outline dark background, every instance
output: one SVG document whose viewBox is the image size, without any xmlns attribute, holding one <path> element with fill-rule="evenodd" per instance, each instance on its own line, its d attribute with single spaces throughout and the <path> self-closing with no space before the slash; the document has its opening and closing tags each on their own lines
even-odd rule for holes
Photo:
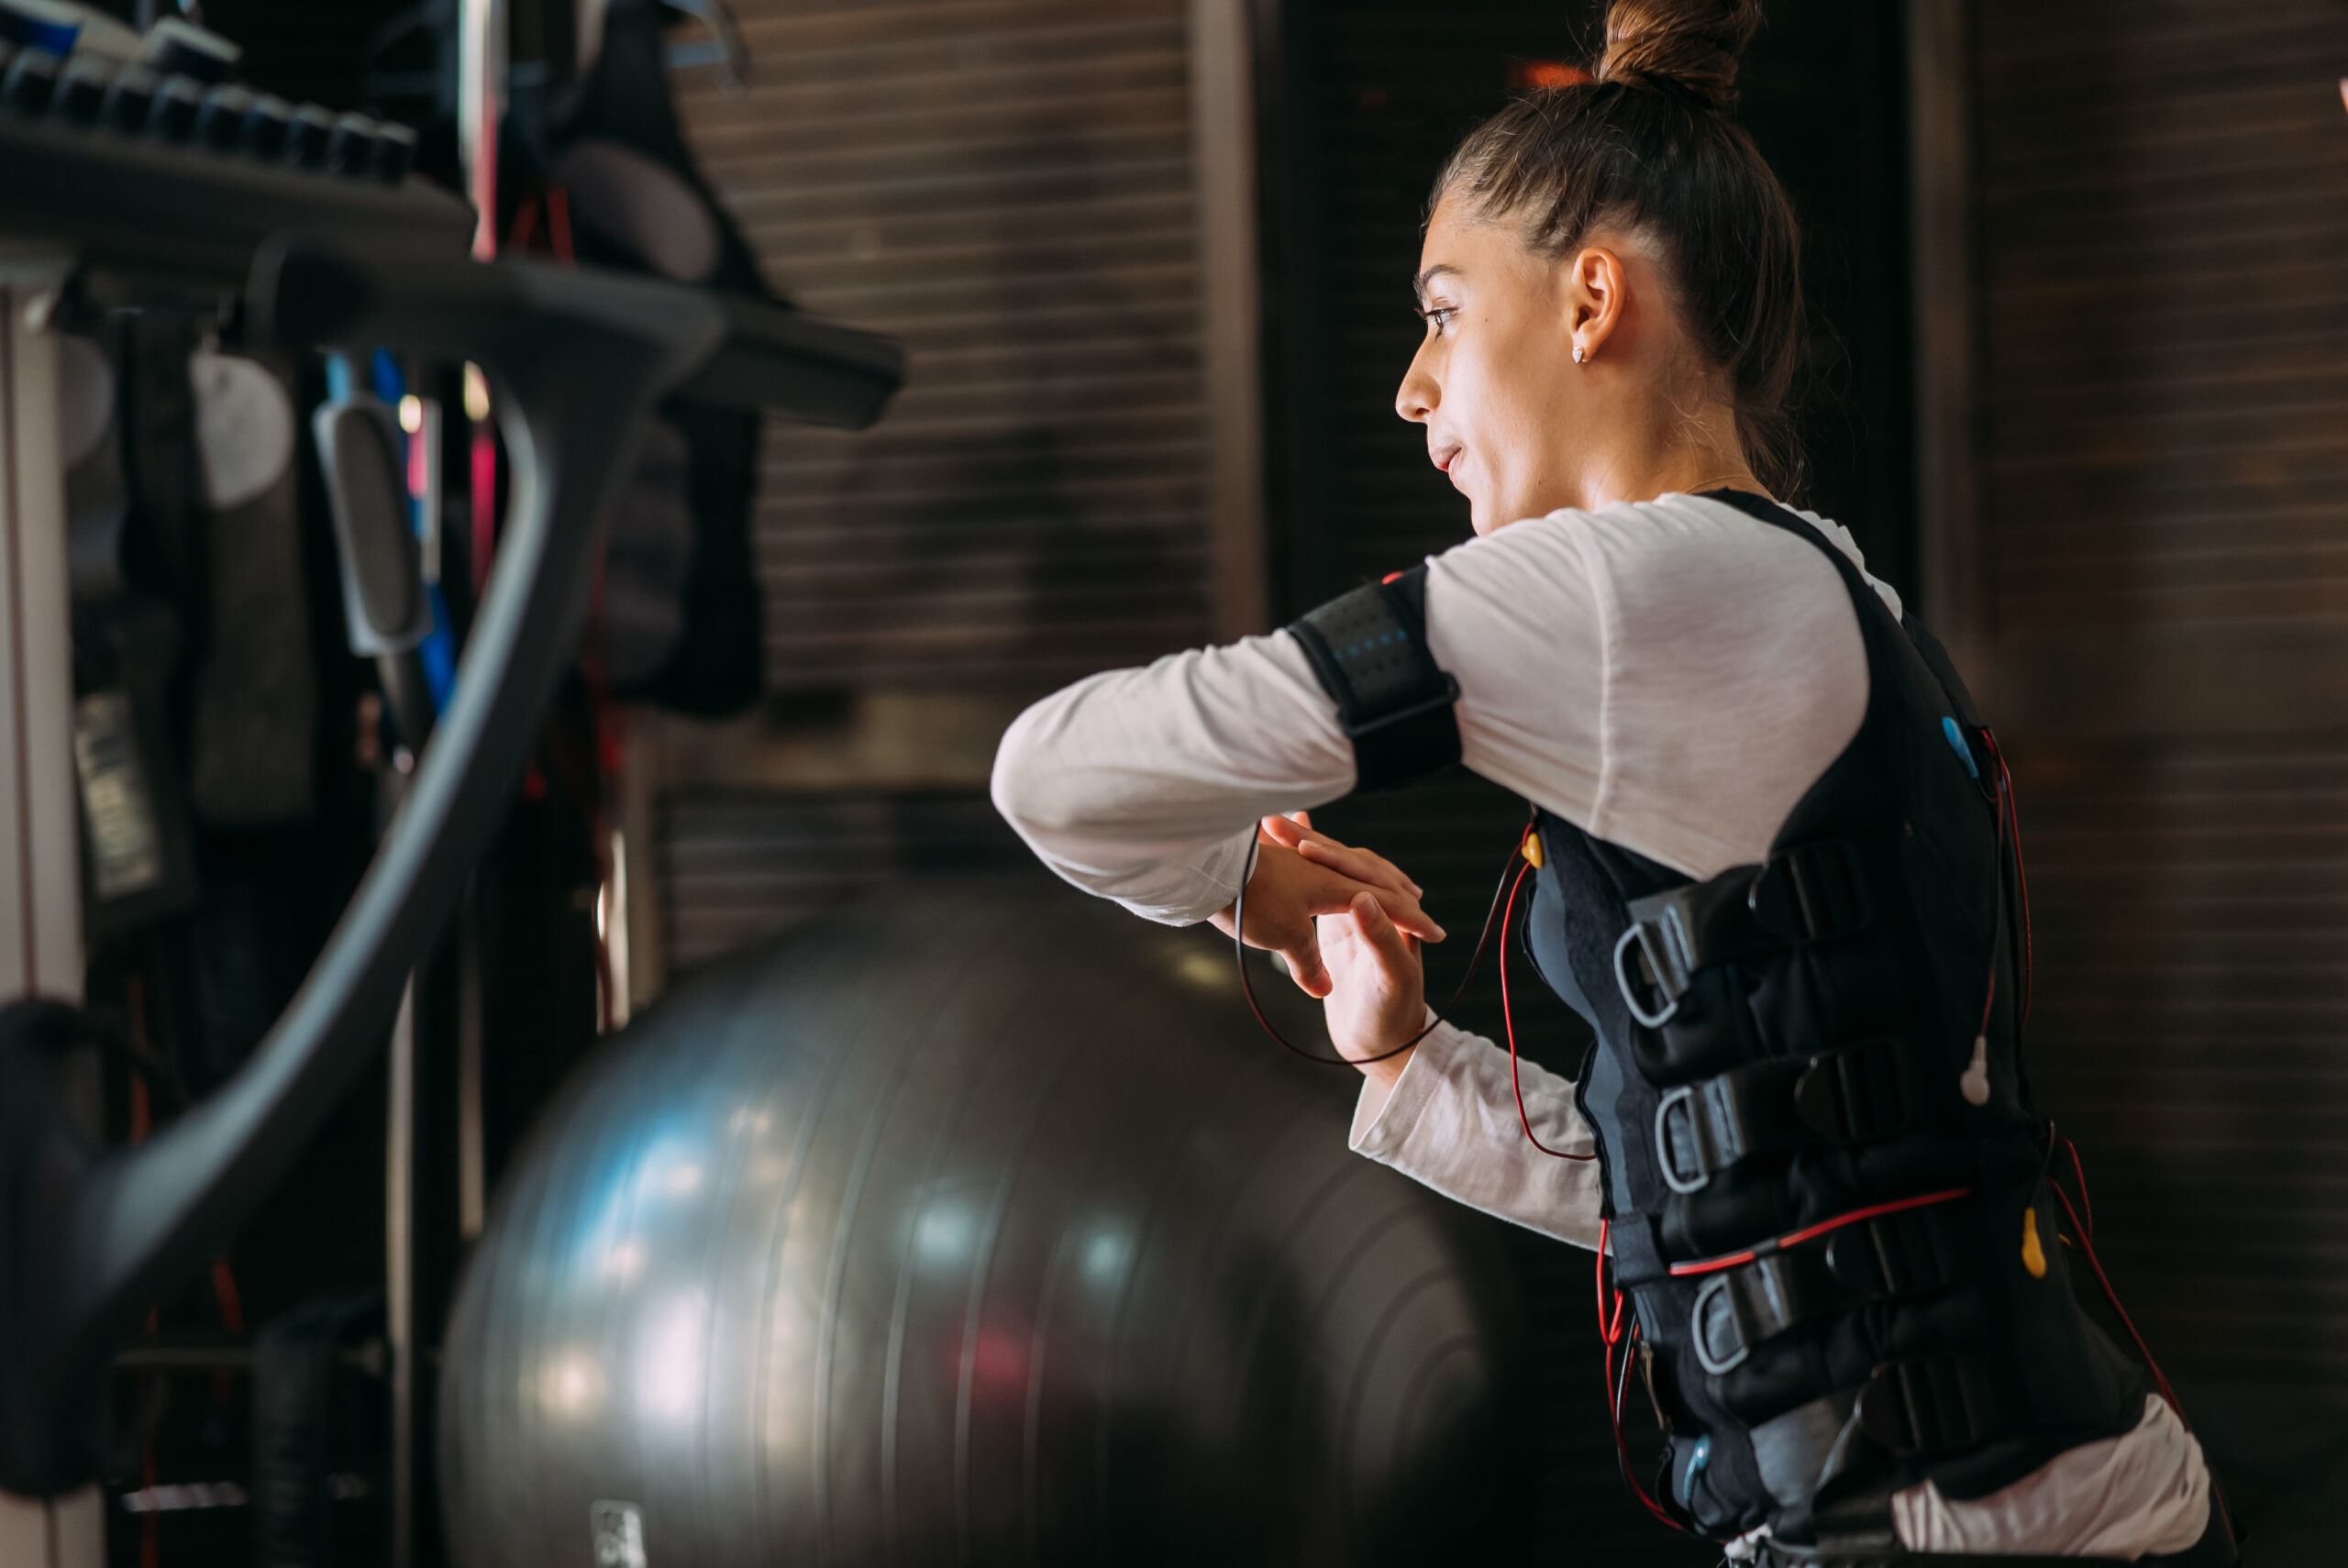
<svg viewBox="0 0 2348 1568">
<path fill-rule="evenodd" d="M 1425 461 L 1421 433 L 1393 415 L 1392 392 L 1423 329 L 1411 309 L 1421 221 L 1433 173 L 1461 135 L 1504 103 L 1528 61 L 1588 60 L 1597 38 L 1596 6 L 1468 1 L 1449 6 L 1298 4 L 1263 7 L 1259 46 L 1269 561 L 1278 619 L 1468 536 L 1465 502 Z M 1811 479 L 1800 501 L 1854 528 L 1877 574 L 1911 591 L 1915 562 L 1909 386 L 1903 57 L 1895 8 L 1869 0 L 1779 0 L 1744 73 L 1742 116 L 1789 187 L 1804 226 L 1813 327 L 1805 433 Z M 1523 1496 L 1488 1543 L 1575 1551 L 1583 1561 L 1713 1562 L 1708 1547 L 1672 1539 L 1632 1503 L 1616 1473 L 1589 1315 L 1587 1258 L 1502 1226 L 1523 1282 L 1539 1349 L 1518 1457 Z M 315 1289 L 365 1287 L 382 1278 L 381 1087 L 350 1104 L 236 1250 L 249 1317 L 260 1322 Z M 1019 861 L 1022 853 L 980 801 L 951 794 L 775 807 L 734 834 L 795 843 L 790 876 L 837 899 L 882 877 Z M 1435 911 L 1456 932 L 1476 929 L 1525 810 L 1513 797 L 1462 773 L 1401 794 L 1333 807 L 1328 823 L 1379 846 L 1428 885 Z M 245 44 L 242 76 L 257 87 L 339 108 L 371 106 L 363 69 L 368 42 L 410 7 L 401 0 L 213 0 L 206 22 Z M 1543 992 L 1518 989 L 1527 1055 L 1569 1072 L 1582 1054 L 1580 1025 Z M 1488 968 L 1459 1013 L 1469 1025 L 1498 1033 L 1498 992 Z M 1471 944 L 1460 940 L 1434 956 L 1431 984 L 1447 995 Z M 205 1550 L 194 1532 L 232 1524 L 172 1519 L 175 1556 Z M 517 59 L 548 27 L 527 5 L 516 8 Z M 834 816 L 864 820 L 878 809 L 886 826 L 843 838 Z M 428 66 L 410 44 L 382 54 L 381 68 Z M 730 808 L 708 801 L 682 808 L 706 816 Z"/>
<path fill-rule="evenodd" d="M 2347 1489 L 2348 1194 L 2337 1161 L 2348 1141 L 2342 812 L 2348 783 L 2348 579 L 2340 495 L 2348 473 L 2348 131 L 2334 82 L 2348 67 L 2348 3 L 2082 2 L 1969 6 L 1964 145 L 1975 363 L 1957 414 L 1984 504 L 1957 519 L 1974 566 L 1941 591 L 1966 613 L 1966 668 L 2014 754 L 2038 899 L 2041 990 L 2031 1050 L 2042 1097 L 2098 1175 L 2103 1255 L 2257 1533 L 2262 1564 L 2331 1562 L 2324 1513 Z M 1505 100 L 1521 65 L 1591 54 L 1597 6 L 1458 0 L 1441 5 L 1296 3 L 1258 6 L 1269 570 L 1278 618 L 1467 537 L 1468 513 L 1390 402 L 1420 332 L 1409 297 L 1428 183 L 1456 139 Z M 1877 574 L 1921 602 L 1918 488 L 1905 7 L 1877 0 L 1775 0 L 1743 75 L 1742 117 L 1788 186 L 1803 226 L 1813 331 L 1806 504 L 1852 528 Z M 977 790 L 806 797 L 706 794 L 670 804 L 670 866 L 706 857 L 766 906 L 786 882 L 822 902 L 891 878 L 1019 858 Z M 1541 1343 L 1522 1525 L 1534 1547 L 1601 1562 L 1712 1562 L 1649 1522 L 1620 1488 L 1602 1415 L 1585 1259 L 1510 1231 Z M 314 1285 L 376 1278 L 382 1253 L 381 1100 L 356 1099 L 238 1250 L 254 1318 Z M 1464 775 L 1329 810 L 1323 821 L 1408 867 L 1453 932 L 1475 930 L 1516 836 L 1523 804 Z M 206 18 L 247 45 L 248 79 L 292 97 L 360 105 L 359 47 L 403 6 L 380 0 L 213 0 Z M 1518 992 L 1527 1055 L 1569 1071 L 1581 1056 L 1578 1026 L 1528 987 Z M 1095 626 L 1087 647 L 1056 622 L 1054 659 L 1126 663 L 1132 628 Z M 1431 989 L 1447 995 L 1469 945 L 1456 939 L 1431 957 Z M 1460 1016 L 1495 1032 L 1498 994 L 1487 971 Z M 1051 683 L 1006 657 L 1008 695 L 1036 696 Z M 753 887 L 741 869 L 758 844 L 780 869 Z M 1061 600 L 1080 602 L 1094 581 L 1074 567 Z"/>
</svg>

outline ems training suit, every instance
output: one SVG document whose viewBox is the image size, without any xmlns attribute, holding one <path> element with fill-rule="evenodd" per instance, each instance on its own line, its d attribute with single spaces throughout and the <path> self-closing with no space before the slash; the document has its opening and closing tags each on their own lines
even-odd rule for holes
<svg viewBox="0 0 2348 1568">
<path fill-rule="evenodd" d="M 2215 1530 L 2199 1450 L 2130 1367 L 2056 1310 L 2022 1299 L 2019 1224 L 2010 1267 L 1981 1242 L 1980 1207 L 2020 1203 L 2036 1173 L 2005 1049 L 2013 977 L 1994 1017 L 1990 1105 L 1964 1107 L 1895 1043 L 1945 1023 L 1902 1015 L 1902 996 L 1970 994 L 1943 1032 L 1974 1033 L 1988 977 L 1994 845 L 1958 834 L 1900 849 L 1908 794 L 1975 788 L 1937 723 L 1957 702 L 1899 630 L 1896 595 L 1865 577 L 1847 534 L 1744 497 L 1677 497 L 1523 521 L 1431 560 L 1423 586 L 1427 646 L 1461 691 L 1456 709 L 1464 762 L 1540 807 L 1548 855 L 1528 931 L 1543 972 L 1608 1038 L 1579 1088 L 1527 1066 L 1526 1101 L 1551 1146 L 1586 1150 L 1605 1132 L 1607 1168 L 1543 1156 L 1515 1127 L 1502 1053 L 1449 1027 L 1423 1043 L 1390 1095 L 1365 1087 L 1355 1146 L 1478 1207 L 1587 1247 L 1611 1195 L 1617 1268 L 1663 1366 L 1660 1399 L 1678 1413 L 1666 1485 L 1712 1533 L 1860 1540 L 1888 1526 L 1914 1552 L 2120 1557 L 2185 1552 Z M 1338 799 L 1356 784 L 1355 750 L 1297 638 L 1279 634 L 1094 678 L 1036 705 L 1004 736 L 995 800 L 1041 856 L 1069 880 L 1156 919 L 1190 922 L 1230 903 L 1257 816 Z M 1830 1267 L 1820 1246 L 1683 1280 L 1670 1272 L 1887 1198 L 1961 1188 L 1964 1196 L 1849 1228 Z M 2080 1364 L 2026 1394 L 2013 1376 L 2014 1341 Z M 1755 1021 L 1796 1058 L 1754 1075 Z M 1755 1007 L 1728 1006 L 1728 975 L 1758 976 Z M 1903 866 L 1926 903 L 1891 909 Z M 1835 1446 L 1849 1425 L 1872 1440 Z"/>
</svg>

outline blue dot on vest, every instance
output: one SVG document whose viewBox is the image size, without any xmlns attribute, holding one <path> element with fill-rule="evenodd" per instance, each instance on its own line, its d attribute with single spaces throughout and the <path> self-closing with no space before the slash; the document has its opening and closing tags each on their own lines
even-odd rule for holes
<svg viewBox="0 0 2348 1568">
<path fill-rule="evenodd" d="M 1980 777 L 1978 767 L 1956 721 L 1954 717 L 1944 716 L 1942 725 L 1944 737 L 1962 763 L 1970 778 L 1977 782 Z"/>
</svg>

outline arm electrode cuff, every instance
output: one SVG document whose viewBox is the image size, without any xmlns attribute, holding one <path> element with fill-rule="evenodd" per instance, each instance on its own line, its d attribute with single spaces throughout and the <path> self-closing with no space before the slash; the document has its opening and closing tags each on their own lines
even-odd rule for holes
<svg viewBox="0 0 2348 1568">
<path fill-rule="evenodd" d="M 1357 758 L 1357 793 L 1389 789 L 1459 762 L 1461 745 L 1454 706 L 1460 692 L 1456 681 L 1436 665 L 1427 645 L 1424 627 L 1425 565 L 1350 591 L 1310 612 L 1286 628 L 1302 647 L 1320 683 L 1335 702 Z"/>
</svg>

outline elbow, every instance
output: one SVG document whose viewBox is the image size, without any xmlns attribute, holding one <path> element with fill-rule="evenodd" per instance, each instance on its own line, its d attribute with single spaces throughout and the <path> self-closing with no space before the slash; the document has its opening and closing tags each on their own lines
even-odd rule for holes
<svg viewBox="0 0 2348 1568">
<path fill-rule="evenodd" d="M 1038 832 L 1047 833 L 1066 825 L 1056 819 L 1064 814 L 1064 802 L 1055 800 L 1051 783 L 1057 772 L 1049 755 L 1049 748 L 1039 736 L 1039 717 L 1043 702 L 1028 708 L 1007 730 L 999 744 L 991 776 L 990 795 L 996 811 L 1024 838 L 1032 842 Z"/>
</svg>

